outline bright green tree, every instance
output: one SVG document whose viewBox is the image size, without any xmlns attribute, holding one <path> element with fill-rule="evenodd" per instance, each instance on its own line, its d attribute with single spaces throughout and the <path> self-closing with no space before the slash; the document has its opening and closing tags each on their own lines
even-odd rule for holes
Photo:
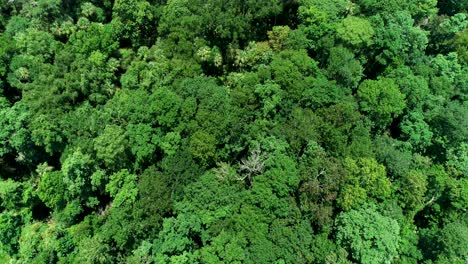
<svg viewBox="0 0 468 264">
<path fill-rule="evenodd" d="M 347 249 L 350 254 L 352 259 L 360 263 L 392 263 L 398 255 L 398 251 L 400 239 L 400 228 L 397 222 L 391 218 L 384 216 L 378 212 L 375 206 L 365 206 L 365 207 L 340 214 L 337 218 L 335 223 L 337 243 Z"/>
<path fill-rule="evenodd" d="M 405 97 L 399 90 L 398 87 L 392 79 L 384 78 L 376 80 L 366 80 L 362 82 L 358 89 L 357 96 L 362 111 L 369 114 L 370 117 L 378 128 L 386 128 L 391 123 L 393 119 L 399 116 L 403 111 L 406 106 Z"/>
</svg>

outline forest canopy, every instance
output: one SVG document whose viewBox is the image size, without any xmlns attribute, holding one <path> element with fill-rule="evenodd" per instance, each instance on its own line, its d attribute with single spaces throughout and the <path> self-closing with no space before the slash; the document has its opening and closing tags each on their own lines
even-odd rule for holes
<svg viewBox="0 0 468 264">
<path fill-rule="evenodd" d="M 260 264 L 339 263 L 463 264 L 468 262 L 468 0 L 227 0 L 0 0 L 0 263 L 256 263 Z"/>
</svg>

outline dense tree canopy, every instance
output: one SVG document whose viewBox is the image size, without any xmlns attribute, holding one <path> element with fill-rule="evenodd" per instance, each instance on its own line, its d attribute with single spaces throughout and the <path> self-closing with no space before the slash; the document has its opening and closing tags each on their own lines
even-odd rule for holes
<svg viewBox="0 0 468 264">
<path fill-rule="evenodd" d="M 0 263 L 283 263 L 468 263 L 468 0 L 241 0 L 78 0 L 0 0 Z"/>
</svg>

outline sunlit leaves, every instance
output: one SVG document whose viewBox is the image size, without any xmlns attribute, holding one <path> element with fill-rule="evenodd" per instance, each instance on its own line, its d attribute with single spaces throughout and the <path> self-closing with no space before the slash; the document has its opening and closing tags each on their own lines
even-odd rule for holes
<svg viewBox="0 0 468 264">
<path fill-rule="evenodd" d="M 113 199 L 113 206 L 117 207 L 121 206 L 125 203 L 131 203 L 135 202 L 137 195 L 138 191 L 136 181 L 138 176 L 131 174 L 126 170 L 122 170 L 118 172 L 113 174 L 109 178 L 109 182 L 106 186 L 106 191 L 108 191 Z"/>
<path fill-rule="evenodd" d="M 349 16 L 344 19 L 338 25 L 336 30 L 337 32 L 337 36 L 343 40 L 345 44 L 349 45 L 356 48 L 366 47 L 372 45 L 372 38 L 374 34 L 373 28 L 371 24 L 368 20 L 358 17 L 353 16 Z"/>
<path fill-rule="evenodd" d="M 378 127 L 385 128 L 392 120 L 394 118 L 401 114 L 406 105 L 405 96 L 399 91 L 398 87 L 392 79 L 384 78 L 377 80 L 366 80 L 359 86 L 357 95 L 360 105 L 362 111 L 368 113 Z"/>
<path fill-rule="evenodd" d="M 363 263 L 392 263 L 393 259 L 397 256 L 400 238 L 399 234 L 400 230 L 398 223 L 394 220 L 379 213 L 374 206 L 369 206 L 343 213 L 338 216 L 336 221 L 337 239 L 338 244 L 342 246 L 348 250 L 354 260 Z"/>
<path fill-rule="evenodd" d="M 100 135 L 94 139 L 94 150 L 95 148 L 97 158 L 110 168 L 113 168 L 123 166 L 122 162 L 124 161 L 127 149 L 128 142 L 125 134 L 122 128 L 113 124 L 112 126 L 106 126 Z"/>
<path fill-rule="evenodd" d="M 344 168 L 348 171 L 348 175 L 346 179 L 346 183 L 341 191 L 338 202 L 343 209 L 348 210 L 352 208 L 356 208 L 360 206 L 370 198 L 377 200 L 384 200 L 391 196 L 391 184 L 386 175 L 385 167 L 378 163 L 373 159 L 362 158 L 356 161 L 347 157 L 344 162 Z"/>
</svg>

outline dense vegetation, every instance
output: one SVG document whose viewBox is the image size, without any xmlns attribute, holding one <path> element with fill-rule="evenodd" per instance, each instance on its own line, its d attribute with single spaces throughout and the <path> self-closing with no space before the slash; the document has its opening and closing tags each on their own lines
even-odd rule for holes
<svg viewBox="0 0 468 264">
<path fill-rule="evenodd" d="M 468 263 L 468 0 L 249 0 L 0 0 L 0 263 L 420 263 Z"/>
</svg>

